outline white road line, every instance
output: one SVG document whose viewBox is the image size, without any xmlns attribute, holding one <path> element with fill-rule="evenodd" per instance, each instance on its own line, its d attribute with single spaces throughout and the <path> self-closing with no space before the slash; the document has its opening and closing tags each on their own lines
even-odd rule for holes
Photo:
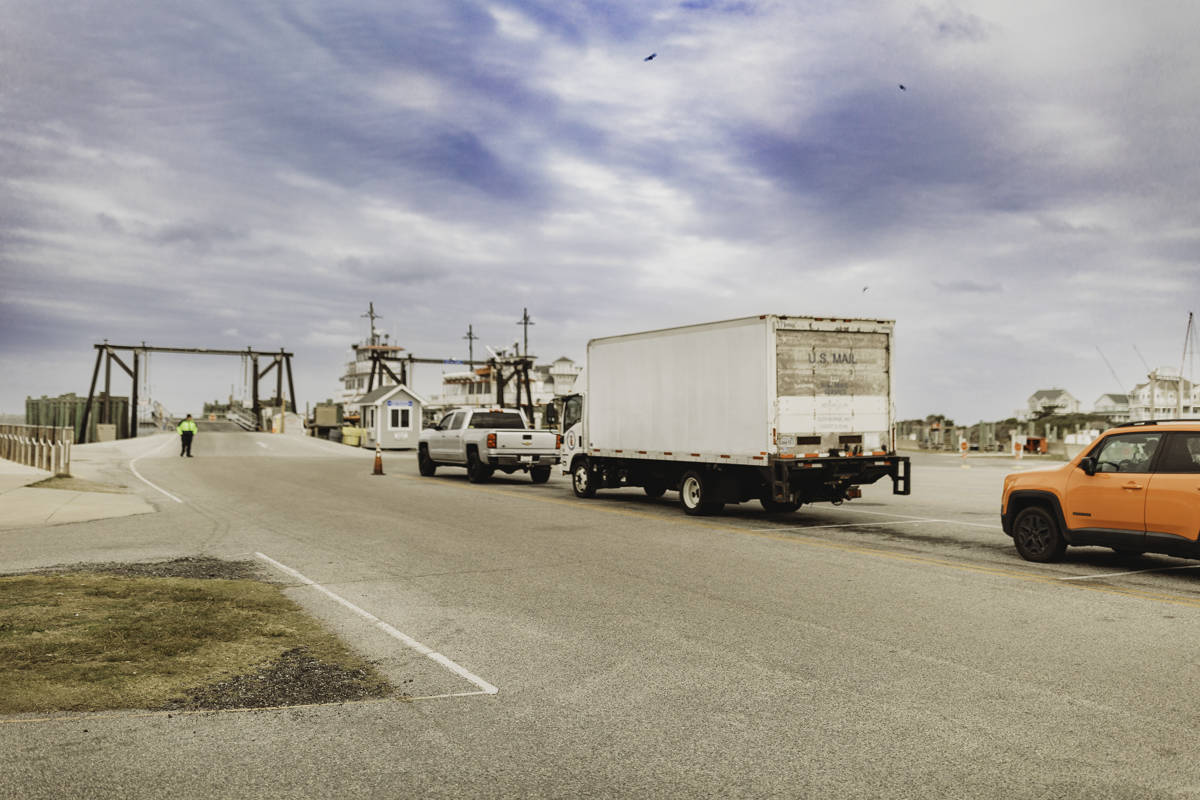
<svg viewBox="0 0 1200 800">
<path fill-rule="evenodd" d="M 266 449 L 269 447 L 264 443 L 260 441 L 255 443 L 262 448 Z"/>
<path fill-rule="evenodd" d="M 498 693 L 498 688 L 480 678 L 443 655 L 436 652 L 361 608 L 311 580 L 297 571 L 259 552 L 255 552 L 256 556 L 295 578 L 306 585 L 311 586 L 358 615 L 366 619 L 392 637 L 397 639 L 412 649 L 438 663 L 478 687 L 481 691 L 473 694 L 486 694 L 493 695 Z M 447 697 L 466 695 L 443 695 Z"/>
<path fill-rule="evenodd" d="M 1002 526 L 998 525 L 992 525 L 955 520 L 948 520 L 896 514 L 889 512 L 876 512 L 861 509 L 838 507 L 834 513 L 843 512 L 866 514 L 878 516 L 891 516 L 900 519 L 904 519 L 934 523 L 948 523 L 983 528 L 991 530 L 1002 530 Z"/>
<path fill-rule="evenodd" d="M 948 520 L 937 520 L 912 519 L 906 520 L 858 523 L 851 523 L 827 525 L 796 526 L 792 527 L 782 526 L 767 528 L 744 529 L 752 532 L 794 532 L 846 527 L 859 527 L 916 524 L 924 522 L 952 522 Z"/>
<path fill-rule="evenodd" d="M 1194 569 L 1200 569 L 1200 564 L 1186 565 L 1168 567 L 1150 568 L 1141 570 L 1113 573 L 1081 575 L 1058 578 L 1060 580 L 1083 580 L 1123 576 L 1131 575 L 1175 570 Z"/>
<path fill-rule="evenodd" d="M 180 498 L 163 489 L 145 478 L 137 469 L 135 465 L 136 462 L 147 455 L 158 452 L 164 445 L 173 440 L 172 438 L 167 438 L 159 447 L 142 454 L 133 459 L 129 463 L 129 468 L 137 478 L 156 490 L 178 503 L 184 503 Z"/>
</svg>

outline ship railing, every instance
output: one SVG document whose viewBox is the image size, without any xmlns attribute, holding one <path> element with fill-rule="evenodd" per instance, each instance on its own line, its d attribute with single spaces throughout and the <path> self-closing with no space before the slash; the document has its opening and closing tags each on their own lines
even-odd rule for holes
<svg viewBox="0 0 1200 800">
<path fill-rule="evenodd" d="M 71 447 L 74 440 L 74 430 L 69 427 L 60 427 L 0 424 L 0 458 L 53 473 L 59 476 L 70 476 L 70 463 Z"/>
<path fill-rule="evenodd" d="M 246 430 L 256 430 L 256 425 L 253 413 L 245 409 L 238 406 L 231 406 L 226 412 L 226 419 L 233 422 Z"/>
</svg>

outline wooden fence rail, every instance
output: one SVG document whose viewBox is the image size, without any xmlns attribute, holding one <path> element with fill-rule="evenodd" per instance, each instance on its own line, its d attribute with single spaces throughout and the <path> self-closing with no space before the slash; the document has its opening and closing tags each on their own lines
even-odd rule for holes
<svg viewBox="0 0 1200 800">
<path fill-rule="evenodd" d="M 69 427 L 61 427 L 1 424 L 0 429 L 0 458 L 52 472 L 60 476 L 70 476 L 70 447 L 74 440 L 74 430 Z"/>
</svg>

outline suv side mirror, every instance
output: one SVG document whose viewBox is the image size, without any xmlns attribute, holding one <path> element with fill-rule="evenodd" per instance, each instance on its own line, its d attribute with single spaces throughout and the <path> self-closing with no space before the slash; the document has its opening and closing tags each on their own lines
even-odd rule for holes
<svg viewBox="0 0 1200 800">
<path fill-rule="evenodd" d="M 1082 459 L 1079 463 L 1078 467 L 1084 471 L 1087 475 L 1092 476 L 1097 472 L 1097 465 L 1095 459 L 1089 456 Z"/>
</svg>

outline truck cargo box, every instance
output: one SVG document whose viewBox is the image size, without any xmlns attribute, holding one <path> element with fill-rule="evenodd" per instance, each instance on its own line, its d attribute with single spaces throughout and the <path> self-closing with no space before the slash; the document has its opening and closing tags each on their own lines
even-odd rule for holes
<svg viewBox="0 0 1200 800">
<path fill-rule="evenodd" d="M 599 339 L 589 341 L 585 391 L 589 402 L 589 452 L 628 457 L 671 458 L 729 463 L 761 464 L 768 457 L 882 453 L 892 448 L 892 321 L 766 315 Z"/>
</svg>

